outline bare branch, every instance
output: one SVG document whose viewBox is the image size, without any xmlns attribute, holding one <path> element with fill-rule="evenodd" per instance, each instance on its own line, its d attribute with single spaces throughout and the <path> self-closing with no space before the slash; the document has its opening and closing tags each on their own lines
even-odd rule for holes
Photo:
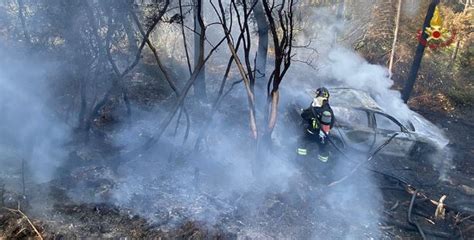
<svg viewBox="0 0 474 240">
<path fill-rule="evenodd" d="M 255 112 L 255 98 L 254 94 L 249 77 L 250 74 L 246 73 L 239 56 L 237 54 L 236 49 L 230 36 L 231 34 L 225 21 L 225 13 L 224 8 L 220 0 L 218 2 L 219 4 L 220 14 L 214 6 L 215 11 L 216 9 L 216 14 L 221 15 L 220 19 L 222 24 L 222 26 L 227 43 L 229 49 L 234 58 L 236 64 L 241 75 L 243 79 L 248 98 L 249 110 L 250 126 L 253 138 L 257 140 L 258 134 Z M 244 47 L 245 49 L 245 42 Z"/>
<path fill-rule="evenodd" d="M 190 57 L 189 55 L 187 43 L 186 39 L 186 35 L 184 29 L 184 22 L 182 19 L 180 23 L 181 28 L 181 32 L 183 37 L 183 44 L 185 52 L 187 64 L 189 72 L 189 74 L 192 74 L 192 69 L 190 61 Z M 180 15 L 183 19 L 183 11 L 182 0 L 179 0 L 179 7 Z"/>
<path fill-rule="evenodd" d="M 148 38 L 146 38 L 146 41 L 148 46 L 152 52 L 159 68 L 160 70 L 163 74 L 167 82 L 175 93 L 178 99 L 181 94 L 179 90 L 174 82 L 171 78 L 166 68 L 162 63 L 159 57 L 156 49 Z M 189 115 L 186 109 L 183 107 L 182 111 L 183 110 L 185 114 L 186 120 L 186 129 L 185 134 L 184 141 L 186 140 L 189 134 L 190 124 L 190 120 Z M 136 24 L 140 32 L 144 38 L 145 40 L 146 35 L 135 13 L 132 12 L 132 17 Z M 178 124 L 179 122 L 179 118 L 178 118 Z"/>
<path fill-rule="evenodd" d="M 141 53 L 151 33 L 157 25 L 162 18 L 166 11 L 169 5 L 169 0 L 165 0 L 165 4 L 158 14 L 159 15 L 155 16 L 151 25 L 148 29 L 140 45 L 137 53 L 133 62 L 114 80 L 117 83 L 112 85 L 109 89 L 95 106 L 89 115 L 86 125 L 85 130 L 89 130 L 93 120 L 98 116 L 100 110 L 107 102 L 110 96 L 116 88 L 120 87 L 118 82 L 131 71 L 132 71 L 139 62 L 141 57 Z M 114 73 L 120 72 L 118 68 L 114 69 Z M 109 56 L 109 62 L 111 59 Z"/>
</svg>

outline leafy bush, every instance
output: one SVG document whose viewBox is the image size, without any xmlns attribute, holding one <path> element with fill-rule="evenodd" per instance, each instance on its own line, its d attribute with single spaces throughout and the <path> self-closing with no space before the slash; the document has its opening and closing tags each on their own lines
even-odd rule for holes
<svg viewBox="0 0 474 240">
<path fill-rule="evenodd" d="M 468 106 L 474 106 L 474 88 L 470 87 L 466 88 L 453 87 L 455 88 L 450 89 L 447 94 L 450 99 L 457 105 Z"/>
</svg>

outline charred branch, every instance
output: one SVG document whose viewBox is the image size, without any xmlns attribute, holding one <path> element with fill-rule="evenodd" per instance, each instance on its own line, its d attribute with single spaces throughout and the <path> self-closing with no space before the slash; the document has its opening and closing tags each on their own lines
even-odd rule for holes
<svg viewBox="0 0 474 240">
<path fill-rule="evenodd" d="M 414 221 L 412 218 L 412 212 L 415 200 L 418 193 L 418 189 L 417 191 L 416 189 L 412 196 L 410 203 L 410 205 L 408 211 L 408 222 L 412 225 L 416 226 L 421 236 L 424 240 L 426 239 L 426 237 L 423 230 L 419 224 L 415 222 Z"/>
<path fill-rule="evenodd" d="M 268 123 L 264 135 L 265 135 L 264 139 L 269 139 L 277 120 L 279 97 L 279 86 L 291 64 L 292 52 L 292 44 L 294 36 L 294 27 L 293 10 L 294 4 L 293 0 L 289 0 L 288 3 L 284 0 L 282 2 L 275 11 L 275 1 L 270 7 L 268 1 L 263 1 L 264 10 L 269 24 L 269 26 L 273 41 L 275 65 L 267 83 L 267 107 L 268 109 L 266 118 Z"/>
<path fill-rule="evenodd" d="M 180 91 L 171 77 L 168 71 L 164 65 L 163 66 L 162 62 L 159 57 L 156 49 L 152 43 L 146 35 L 146 32 L 144 31 L 138 18 L 134 12 L 132 12 L 132 17 L 139 30 L 153 54 L 155 60 L 160 70 L 163 74 L 167 83 L 168 83 L 171 88 L 175 93 L 177 98 L 181 95 Z M 189 134 L 190 128 L 190 118 L 188 113 L 185 107 L 183 105 L 182 112 L 183 110 L 185 115 L 186 121 L 186 127 L 184 139 L 185 142 Z M 179 123 L 180 117 L 178 117 L 178 125 Z M 187 55 L 187 48 L 185 48 L 186 53 Z"/>
<path fill-rule="evenodd" d="M 192 70 L 189 53 L 187 41 L 186 34 L 185 35 L 184 19 L 182 19 L 180 22 L 181 32 L 183 40 L 183 44 L 186 57 L 186 61 L 190 75 L 192 74 Z M 183 18 L 183 9 L 182 0 L 179 0 L 179 10 L 181 18 Z"/>
<path fill-rule="evenodd" d="M 141 54 L 144 47 L 147 42 L 150 35 L 161 20 L 163 16 L 166 12 L 169 5 L 169 0 L 166 0 L 163 7 L 159 12 L 153 19 L 152 23 L 148 29 L 140 44 L 134 60 L 122 73 L 117 67 L 112 65 L 115 73 L 120 73 L 114 80 L 114 82 L 110 88 L 106 92 L 101 99 L 97 103 L 92 110 L 86 122 L 85 130 L 87 131 L 89 130 L 94 119 L 98 117 L 101 109 L 105 106 L 108 101 L 110 97 L 116 90 L 121 89 L 120 83 L 121 79 L 134 69 L 138 64 L 141 58 Z M 109 61 L 111 59 L 109 56 Z M 109 52 L 109 50 L 106 51 Z"/>
<path fill-rule="evenodd" d="M 247 72 L 246 71 L 237 53 L 236 48 L 231 37 L 231 33 L 230 28 L 227 24 L 225 10 L 222 1 L 218 1 L 219 11 L 212 1 L 211 3 L 214 9 L 219 18 L 219 20 L 223 29 L 227 45 L 233 57 L 240 74 L 242 76 L 245 86 L 249 107 L 249 115 L 250 127 L 253 139 L 257 140 L 258 134 L 257 126 L 256 122 L 255 99 L 254 93 L 251 82 L 249 76 L 252 74 Z M 246 13 L 244 21 L 248 21 L 249 14 Z M 240 28 L 243 33 L 242 29 L 246 28 Z M 245 38 L 243 41 L 246 42 Z"/>
<path fill-rule="evenodd" d="M 212 121 L 213 117 L 219 108 L 220 105 L 222 101 L 225 97 L 233 88 L 236 84 L 242 82 L 243 80 L 237 81 L 239 82 L 234 82 L 228 90 L 224 93 L 225 86 L 227 82 L 227 80 L 229 76 L 232 65 L 234 62 L 234 55 L 231 55 L 229 58 L 224 75 L 223 75 L 217 96 L 212 106 L 211 111 L 206 122 L 209 123 L 205 126 L 207 127 L 202 128 L 199 134 L 198 135 L 194 149 L 198 150 L 201 143 L 203 139 L 204 135 L 207 131 Z M 244 37 L 244 33 L 242 32 L 241 32 L 238 38 L 235 46 L 236 50 L 237 52 L 239 48 L 242 41 Z"/>
<path fill-rule="evenodd" d="M 202 65 L 202 68 L 198 69 L 197 66 L 202 64 L 204 60 L 206 26 L 205 26 L 202 14 L 203 6 L 203 0 L 194 0 L 194 32 L 195 30 L 194 39 L 194 67 L 195 65 L 194 71 L 199 71 L 198 74 L 197 79 L 194 85 L 194 89 L 195 93 L 200 99 L 205 100 L 207 99 L 205 79 L 205 65 Z"/>
<path fill-rule="evenodd" d="M 134 159 L 142 154 L 146 152 L 158 142 L 170 124 L 176 114 L 181 107 L 190 89 L 193 85 L 197 78 L 197 75 L 199 71 L 221 44 L 225 41 L 225 36 L 210 50 L 204 61 L 200 64 L 187 81 L 183 89 L 176 102 L 173 106 L 171 110 L 165 118 L 161 121 L 160 126 L 152 138 L 151 138 L 143 145 L 131 151 L 120 156 L 123 161 L 129 161 Z"/>
</svg>

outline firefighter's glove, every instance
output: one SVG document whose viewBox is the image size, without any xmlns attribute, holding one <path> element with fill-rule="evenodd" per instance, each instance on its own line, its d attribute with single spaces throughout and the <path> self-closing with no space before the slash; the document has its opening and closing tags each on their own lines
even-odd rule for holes
<svg viewBox="0 0 474 240">
<path fill-rule="evenodd" d="M 322 144 L 323 142 L 324 144 L 326 136 L 324 132 L 325 131 L 320 130 L 319 133 L 319 138 Z"/>
</svg>

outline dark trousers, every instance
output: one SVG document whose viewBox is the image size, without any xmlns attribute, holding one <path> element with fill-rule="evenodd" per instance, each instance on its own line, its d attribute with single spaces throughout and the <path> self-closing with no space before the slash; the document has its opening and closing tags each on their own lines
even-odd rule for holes
<svg viewBox="0 0 474 240">
<path fill-rule="evenodd" d="M 320 156 L 329 157 L 329 153 L 327 145 L 329 140 L 327 136 L 324 140 L 321 140 L 318 135 L 318 140 L 316 141 L 319 149 L 319 154 Z"/>
<path fill-rule="evenodd" d="M 307 132 L 309 131 L 304 131 L 306 132 L 303 139 L 304 144 L 303 145 L 309 152 L 313 152 L 315 151 L 317 145 L 318 154 L 325 157 L 329 157 L 329 153 L 327 145 L 328 145 L 328 137 L 327 137 L 322 141 L 319 136 L 319 130 L 315 130 L 317 131 L 314 131 L 314 134 Z"/>
<path fill-rule="evenodd" d="M 322 142 L 319 136 L 319 131 L 316 132 L 316 134 L 311 134 L 305 130 L 306 133 L 300 138 L 300 142 L 299 147 L 307 150 L 307 155 L 302 156 L 298 154 L 298 161 L 302 167 L 302 171 L 312 176 L 315 180 L 320 181 L 327 183 L 331 182 L 334 163 L 330 161 L 322 161 L 320 157 L 329 157 L 329 152 L 328 141 L 327 137 Z"/>
</svg>

